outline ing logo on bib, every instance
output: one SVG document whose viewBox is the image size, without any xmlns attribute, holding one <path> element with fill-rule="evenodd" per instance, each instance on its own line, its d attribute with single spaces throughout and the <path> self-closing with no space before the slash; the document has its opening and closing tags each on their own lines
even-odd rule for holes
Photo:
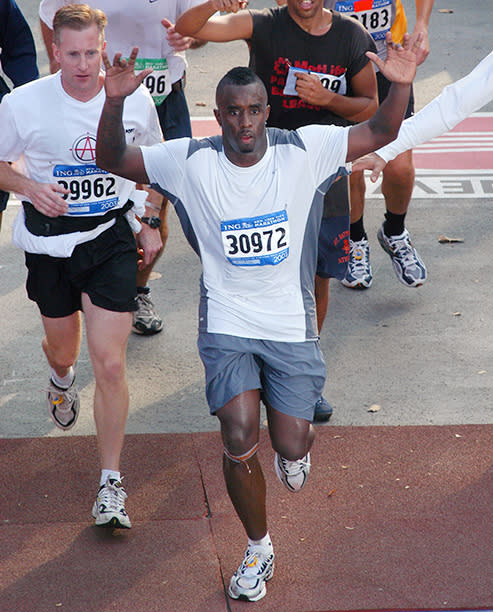
<svg viewBox="0 0 493 612">
<path fill-rule="evenodd" d="M 93 163 L 96 158 L 96 137 L 86 133 L 85 135 L 76 139 L 72 146 L 71 151 L 74 158 L 77 162 L 85 164 Z"/>
</svg>

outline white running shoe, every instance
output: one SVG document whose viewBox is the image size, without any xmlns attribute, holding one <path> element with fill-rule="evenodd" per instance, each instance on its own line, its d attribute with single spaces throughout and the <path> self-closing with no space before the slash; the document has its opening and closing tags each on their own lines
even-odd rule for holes
<svg viewBox="0 0 493 612">
<path fill-rule="evenodd" d="M 384 234 L 383 226 L 378 230 L 377 237 L 379 242 L 385 252 L 390 256 L 394 270 L 399 280 L 405 285 L 411 287 L 419 287 L 424 284 L 427 278 L 427 271 L 424 263 L 412 243 L 408 231 L 405 229 L 401 235 L 388 237 Z"/>
<path fill-rule="evenodd" d="M 266 587 L 265 583 L 272 578 L 274 570 L 274 553 L 266 554 L 262 550 L 257 547 L 248 547 L 243 561 L 232 577 L 229 586 L 228 593 L 231 598 L 247 601 L 257 601 L 263 598 L 266 593 Z"/>
<path fill-rule="evenodd" d="M 274 465 L 276 474 L 281 482 L 286 488 L 292 492 L 296 492 L 302 489 L 306 482 L 310 469 L 310 453 L 301 459 L 294 461 L 290 461 L 282 457 L 277 453 L 275 454 Z"/>
<path fill-rule="evenodd" d="M 71 385 L 67 390 L 57 386 L 50 378 L 47 393 L 47 404 L 49 413 L 51 418 L 57 427 L 66 431 L 72 428 L 75 424 L 78 417 L 80 402 L 77 390 L 75 386 L 75 378 Z"/>
<path fill-rule="evenodd" d="M 348 265 L 345 276 L 341 281 L 344 286 L 355 289 L 366 289 L 370 287 L 372 283 L 372 271 L 370 263 L 370 247 L 367 239 L 363 238 L 362 240 L 354 242 L 350 239 L 350 249 Z"/>
<path fill-rule="evenodd" d="M 125 509 L 125 502 L 127 495 L 120 481 L 107 477 L 106 483 L 100 486 L 96 500 L 93 505 L 92 514 L 95 520 L 97 526 L 117 528 L 131 528 L 131 523 Z"/>
</svg>

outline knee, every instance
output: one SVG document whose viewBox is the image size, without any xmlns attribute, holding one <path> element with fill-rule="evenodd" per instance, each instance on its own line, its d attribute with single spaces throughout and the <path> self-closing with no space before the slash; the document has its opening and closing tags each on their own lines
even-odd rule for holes
<svg viewBox="0 0 493 612">
<path fill-rule="evenodd" d="M 96 380 L 99 384 L 103 383 L 106 385 L 113 385 L 121 381 L 125 374 L 125 369 L 124 360 L 114 355 L 105 355 L 97 357 L 94 361 L 93 367 Z"/>
<path fill-rule="evenodd" d="M 390 183 L 400 183 L 414 181 L 415 171 L 413 161 L 411 155 L 402 154 L 400 155 L 386 165 L 383 173 L 385 182 Z"/>
<path fill-rule="evenodd" d="M 271 440 L 274 450 L 284 458 L 290 461 L 294 461 L 300 459 L 306 455 L 310 448 L 313 442 L 315 433 L 312 425 L 307 423 L 307 428 L 300 428 L 290 433 L 289 437 L 283 436 L 277 436 L 271 433 Z"/>
<path fill-rule="evenodd" d="M 247 452 L 258 443 L 259 436 L 258 433 L 258 423 L 253 423 L 250 419 L 240 421 L 236 420 L 221 420 L 221 430 L 224 446 L 227 451 L 233 455 L 242 455 Z"/>
<path fill-rule="evenodd" d="M 47 339 L 45 336 L 42 341 L 42 347 L 50 363 L 57 369 L 65 369 L 71 367 L 76 361 L 78 354 L 78 349 L 69 344 L 59 344 L 55 346 L 49 344 Z"/>
</svg>

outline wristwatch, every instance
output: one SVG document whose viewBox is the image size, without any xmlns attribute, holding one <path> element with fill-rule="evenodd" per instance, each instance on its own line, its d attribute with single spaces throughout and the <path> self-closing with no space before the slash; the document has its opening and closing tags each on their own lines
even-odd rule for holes
<svg viewBox="0 0 493 612">
<path fill-rule="evenodd" d="M 161 220 L 159 217 L 155 216 L 150 217 L 144 216 L 140 218 L 140 221 L 149 225 L 152 229 L 156 229 L 159 228 L 161 224 Z"/>
</svg>

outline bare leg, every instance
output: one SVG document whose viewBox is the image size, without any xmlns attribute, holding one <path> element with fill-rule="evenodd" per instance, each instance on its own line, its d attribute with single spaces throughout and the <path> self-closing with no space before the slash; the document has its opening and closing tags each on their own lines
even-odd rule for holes
<svg viewBox="0 0 493 612">
<path fill-rule="evenodd" d="M 94 401 L 94 411 L 102 468 L 119 471 L 119 463 L 128 411 L 129 399 L 126 372 L 126 348 L 131 326 L 132 316 L 130 312 L 115 312 L 106 310 L 92 304 L 87 294 L 82 294 L 82 299 L 86 323 L 88 347 L 96 382 Z"/>
<path fill-rule="evenodd" d="M 269 432 L 273 448 L 277 452 L 286 459 L 293 461 L 303 458 L 309 451 L 313 443 L 315 436 L 315 431 L 310 422 L 304 419 L 291 416 L 283 413 L 268 406 L 267 412 L 269 427 Z"/>
<path fill-rule="evenodd" d="M 350 223 L 352 224 L 360 220 L 364 213 L 365 195 L 366 188 L 363 171 L 350 174 Z"/>
<path fill-rule="evenodd" d="M 315 278 L 315 284 L 314 288 L 316 304 L 316 309 L 318 333 L 320 334 L 325 320 L 328 308 L 330 292 L 329 279 L 316 275 Z"/>
<path fill-rule="evenodd" d="M 382 188 L 382 192 L 385 198 L 386 205 L 386 209 L 392 213 L 397 214 L 404 214 L 407 212 L 411 199 L 414 183 L 415 173 L 412 156 L 412 151 L 406 151 L 387 164 L 383 173 Z"/>
<path fill-rule="evenodd" d="M 65 317 L 56 318 L 41 316 L 45 332 L 45 336 L 42 341 L 42 347 L 49 363 L 59 377 L 62 378 L 66 376 L 70 368 L 75 362 L 79 354 L 81 338 L 81 316 L 79 311 Z"/>
<path fill-rule="evenodd" d="M 260 540 L 267 534 L 266 502 L 266 489 L 264 476 L 256 453 L 246 463 L 242 462 L 237 463 L 224 456 L 223 465 L 224 476 L 229 496 L 249 538 L 253 540 Z M 251 390 L 240 394 L 216 412 L 221 424 L 221 432 L 224 445 L 227 451 L 235 456 L 243 455 L 253 448 L 258 442 L 260 410 L 260 395 L 258 390 Z"/>
</svg>

